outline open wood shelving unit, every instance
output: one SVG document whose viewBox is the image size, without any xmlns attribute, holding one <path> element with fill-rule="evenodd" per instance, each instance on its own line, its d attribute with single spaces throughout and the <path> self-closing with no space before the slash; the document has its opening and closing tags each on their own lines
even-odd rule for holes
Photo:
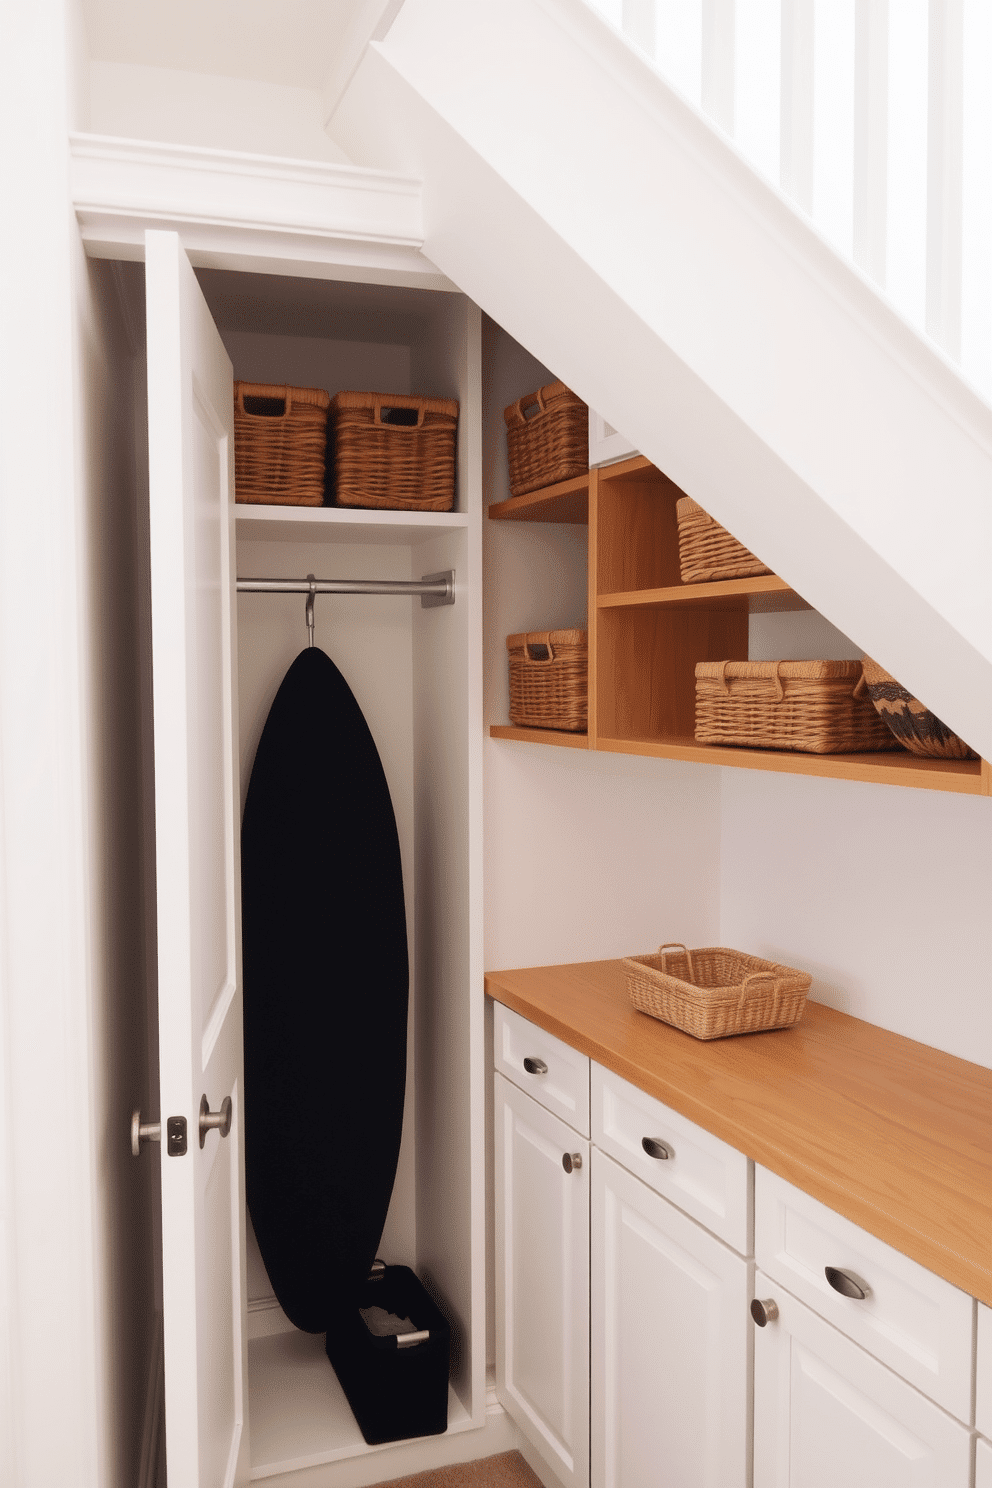
<svg viewBox="0 0 992 1488">
<path fill-rule="evenodd" d="M 700 763 L 992 796 L 992 771 L 987 761 L 926 760 L 904 751 L 851 755 L 814 755 L 795 752 L 702 745 L 694 739 L 696 662 L 748 658 L 748 615 L 771 611 L 797 611 L 811 608 L 776 575 L 703 584 L 681 584 L 675 503 L 684 493 L 644 458 L 639 456 L 489 507 L 490 520 L 588 524 L 589 733 L 581 735 L 504 725 L 491 725 L 491 737 L 575 748 L 693 761 Z"/>
</svg>

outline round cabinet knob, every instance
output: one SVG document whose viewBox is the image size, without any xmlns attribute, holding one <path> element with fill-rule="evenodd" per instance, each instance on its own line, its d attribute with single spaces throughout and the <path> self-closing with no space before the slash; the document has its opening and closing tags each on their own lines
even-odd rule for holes
<svg viewBox="0 0 992 1488">
<path fill-rule="evenodd" d="M 756 1325 L 764 1328 L 768 1322 L 775 1321 L 779 1315 L 779 1310 L 776 1302 L 772 1299 L 760 1300 L 756 1298 L 750 1302 L 750 1313 Z"/>
<path fill-rule="evenodd" d="M 567 1174 L 571 1174 L 575 1170 L 580 1170 L 582 1166 L 582 1158 L 580 1153 L 564 1153 L 562 1159 L 562 1165 L 564 1170 Z"/>
<path fill-rule="evenodd" d="M 523 1065 L 526 1072 L 533 1074 L 543 1075 L 548 1072 L 548 1065 L 543 1059 L 528 1056 L 524 1058 Z"/>
<path fill-rule="evenodd" d="M 642 1149 L 650 1157 L 660 1160 L 670 1160 L 675 1158 L 674 1149 L 662 1139 L 653 1137 L 643 1137 L 641 1143 Z"/>
<path fill-rule="evenodd" d="M 132 1156 L 136 1158 L 140 1155 L 141 1145 L 144 1143 L 161 1140 L 161 1123 L 142 1123 L 140 1110 L 135 1110 L 132 1115 L 130 1132 L 131 1150 Z"/>
<path fill-rule="evenodd" d="M 858 1300 L 865 1300 L 870 1294 L 871 1289 L 867 1283 L 850 1271 L 829 1266 L 825 1266 L 825 1276 L 830 1286 L 838 1293 L 848 1298 Z"/>
</svg>

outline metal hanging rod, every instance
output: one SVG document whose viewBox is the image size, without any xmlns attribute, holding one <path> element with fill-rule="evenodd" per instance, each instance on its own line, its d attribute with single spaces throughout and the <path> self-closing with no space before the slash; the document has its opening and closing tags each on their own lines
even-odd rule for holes
<svg viewBox="0 0 992 1488">
<path fill-rule="evenodd" d="M 455 570 L 448 571 L 425 575 L 419 580 L 331 579 L 325 580 L 310 578 L 295 580 L 287 580 L 256 578 L 237 578 L 237 592 L 268 593 L 370 595 L 420 595 L 423 608 L 455 604 Z"/>
</svg>

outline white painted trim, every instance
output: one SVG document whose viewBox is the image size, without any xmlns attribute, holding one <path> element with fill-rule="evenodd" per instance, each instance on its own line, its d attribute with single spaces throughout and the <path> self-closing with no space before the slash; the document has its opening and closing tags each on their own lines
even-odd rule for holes
<svg viewBox="0 0 992 1488">
<path fill-rule="evenodd" d="M 314 260 L 340 278 L 373 278 L 372 282 L 414 283 L 433 288 L 454 288 L 420 252 L 423 240 L 420 181 L 411 176 L 332 163 L 290 160 L 231 151 L 75 133 L 70 136 L 71 195 L 89 256 L 141 259 L 144 231 L 150 226 L 177 231 L 195 265 L 244 269 L 259 265 L 289 273 L 312 273 Z"/>
<path fill-rule="evenodd" d="M 383 41 L 405 0 L 365 0 L 339 43 L 336 55 L 323 89 L 323 119 L 325 124 L 333 115 L 360 65 L 369 41 Z"/>
<path fill-rule="evenodd" d="M 140 1460 L 137 1488 L 157 1488 L 157 1471 L 160 1455 L 162 1426 L 164 1421 L 164 1384 L 163 1361 L 162 1314 L 159 1310 L 155 1316 L 148 1367 L 148 1373 L 142 1430 Z"/>
</svg>

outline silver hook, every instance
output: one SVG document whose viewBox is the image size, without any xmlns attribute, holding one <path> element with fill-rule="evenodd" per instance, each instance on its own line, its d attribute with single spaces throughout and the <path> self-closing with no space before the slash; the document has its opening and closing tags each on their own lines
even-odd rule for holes
<svg viewBox="0 0 992 1488">
<path fill-rule="evenodd" d="M 313 647 L 315 643 L 314 636 L 314 602 L 316 591 L 315 577 L 313 573 L 308 573 L 307 577 L 310 586 L 306 604 L 306 624 L 308 632 L 308 646 Z"/>
</svg>

